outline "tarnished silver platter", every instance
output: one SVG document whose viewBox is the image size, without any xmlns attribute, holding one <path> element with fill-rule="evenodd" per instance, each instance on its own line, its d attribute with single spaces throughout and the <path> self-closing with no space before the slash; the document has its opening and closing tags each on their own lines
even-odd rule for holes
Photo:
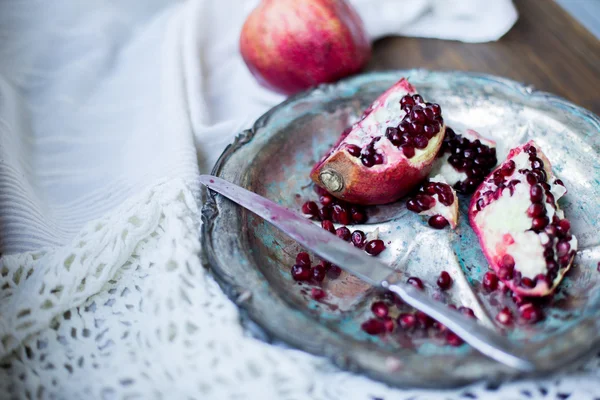
<svg viewBox="0 0 600 400">
<path fill-rule="evenodd" d="M 569 192 L 560 202 L 580 243 L 575 266 L 561 285 L 559 292 L 546 305 L 546 320 L 535 325 L 518 325 L 506 332 L 510 339 L 523 343 L 532 353 L 540 368 L 535 375 L 546 375 L 576 364 L 595 353 L 600 344 L 600 274 L 597 270 L 600 255 L 600 119 L 591 113 L 553 95 L 538 92 L 510 80 L 478 74 L 412 70 L 362 75 L 298 95 L 275 107 L 258 120 L 252 130 L 241 133 L 222 155 L 212 173 L 247 188 L 290 208 L 299 210 L 303 201 L 316 198 L 308 176 L 311 166 L 334 142 L 339 135 L 377 96 L 401 77 L 406 77 L 426 98 L 441 104 L 446 122 L 454 128 L 471 128 L 497 141 L 499 159 L 503 158 L 509 148 L 533 138 L 543 148 Z M 203 210 L 203 258 L 231 298 L 237 301 L 247 317 L 262 329 L 267 338 L 278 340 L 312 353 L 328 357 L 339 366 L 398 386 L 449 387 L 481 380 L 500 381 L 524 376 L 482 356 L 468 346 L 450 347 L 434 340 L 404 340 L 393 335 L 377 338 L 369 336 L 360 330 L 360 325 L 367 317 L 374 289 L 346 274 L 322 284 L 329 295 L 322 303 L 310 298 L 310 285 L 293 282 L 289 271 L 300 248 L 277 229 L 219 195 L 209 194 Z M 492 316 L 511 299 L 497 291 L 490 295 L 481 289 L 481 278 L 488 267 L 465 215 L 467 200 L 462 198 L 460 225 L 457 230 L 434 231 L 418 216 L 399 207 L 396 219 L 380 224 L 360 226 L 365 232 L 377 229 L 389 248 L 380 256 L 394 268 L 402 263 L 402 273 L 421 277 L 432 295 L 436 293 L 435 280 L 444 268 L 455 277 L 455 286 L 445 295 L 448 302 L 473 308 L 482 322 L 497 329 Z"/>
</svg>

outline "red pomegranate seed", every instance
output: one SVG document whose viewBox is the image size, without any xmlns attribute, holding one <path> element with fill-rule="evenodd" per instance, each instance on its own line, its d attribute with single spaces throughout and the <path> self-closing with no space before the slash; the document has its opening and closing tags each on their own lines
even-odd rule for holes
<svg viewBox="0 0 600 400">
<path fill-rule="evenodd" d="M 322 282 L 325 278 L 326 272 L 325 268 L 321 265 L 317 265 L 311 269 L 311 276 L 314 281 L 318 282 Z"/>
<path fill-rule="evenodd" d="M 521 279 L 521 285 L 525 287 L 531 288 L 535 287 L 535 283 L 532 279 L 525 277 Z"/>
<path fill-rule="evenodd" d="M 410 330 L 415 328 L 417 324 L 417 320 L 414 314 L 408 313 L 403 313 L 398 316 L 397 320 L 398 326 L 405 330 Z"/>
<path fill-rule="evenodd" d="M 540 203 L 534 203 L 529 206 L 527 213 L 530 217 L 534 218 L 539 217 L 545 214 L 546 210 L 544 206 Z"/>
<path fill-rule="evenodd" d="M 402 145 L 401 148 L 405 157 L 410 158 L 414 157 L 415 153 L 415 148 L 409 145 Z"/>
<path fill-rule="evenodd" d="M 451 277 L 448 272 L 444 271 L 443 270 L 437 280 L 437 284 L 440 288 L 442 290 L 446 290 L 450 288 L 452 284 L 453 281 Z"/>
<path fill-rule="evenodd" d="M 417 277 L 410 277 L 406 282 L 412 285 L 421 290 L 425 289 L 424 288 L 424 285 L 421 279 Z"/>
<path fill-rule="evenodd" d="M 378 301 L 374 303 L 373 303 L 371 307 L 371 310 L 375 316 L 382 318 L 387 317 L 389 312 L 389 309 L 387 305 L 382 301 Z"/>
<path fill-rule="evenodd" d="M 426 329 L 432 326 L 434 322 L 434 320 L 422 311 L 417 311 L 415 314 L 419 327 Z"/>
<path fill-rule="evenodd" d="M 392 318 L 388 316 L 388 317 L 383 318 L 383 323 L 387 332 L 393 332 L 394 328 L 395 328 L 395 324 Z"/>
<path fill-rule="evenodd" d="M 359 230 L 357 230 L 352 233 L 351 240 L 354 246 L 358 248 L 362 248 L 363 247 L 365 243 L 366 237 L 365 233 Z"/>
<path fill-rule="evenodd" d="M 567 219 L 563 219 L 559 221 L 559 222 L 556 226 L 556 230 L 558 235 L 565 236 L 569 231 L 571 226 L 569 221 Z"/>
<path fill-rule="evenodd" d="M 335 233 L 335 228 L 333 222 L 332 222 L 329 220 L 325 220 L 321 222 L 321 224 L 322 228 L 332 233 Z"/>
<path fill-rule="evenodd" d="M 470 308 L 461 306 L 461 307 L 458 308 L 458 311 L 467 316 L 471 318 L 476 318 L 474 311 Z"/>
<path fill-rule="evenodd" d="M 311 263 L 309 254 L 305 252 L 301 252 L 297 254 L 296 259 L 296 264 L 300 265 L 311 266 Z"/>
<path fill-rule="evenodd" d="M 549 220 L 547 216 L 540 216 L 542 217 L 535 218 L 533 219 L 532 224 L 532 229 L 536 231 L 540 231 L 545 228 L 548 224 Z"/>
<path fill-rule="evenodd" d="M 453 332 L 448 330 L 447 330 L 445 334 L 445 338 L 447 343 L 451 346 L 457 347 L 462 345 L 464 343 L 462 339 Z"/>
<path fill-rule="evenodd" d="M 319 217 L 321 221 L 328 220 L 331 218 L 331 208 L 326 206 L 323 206 L 319 211 Z"/>
<path fill-rule="evenodd" d="M 556 251 L 557 257 L 562 257 L 568 254 L 570 249 L 570 245 L 569 242 L 565 241 L 559 241 L 556 247 Z"/>
<path fill-rule="evenodd" d="M 428 221 L 428 223 L 432 228 L 437 229 L 442 229 L 448 225 L 449 224 L 448 220 L 444 217 L 440 215 L 435 215 L 431 217 L 430 217 Z"/>
<path fill-rule="evenodd" d="M 294 280 L 299 281 L 305 281 L 311 278 L 311 269 L 309 266 L 303 265 L 294 265 L 291 270 L 291 273 Z"/>
<path fill-rule="evenodd" d="M 355 206 L 354 206 L 350 208 L 350 211 L 351 217 L 354 223 L 365 223 L 367 220 L 367 216 L 365 212 L 362 208 Z"/>
<path fill-rule="evenodd" d="M 347 145 L 346 149 L 351 156 L 357 157 L 359 156 L 361 151 L 360 147 L 356 145 L 350 144 L 351 145 Z"/>
<path fill-rule="evenodd" d="M 519 306 L 519 311 L 522 318 L 531 323 L 535 323 L 542 320 L 544 316 L 543 312 L 540 307 L 531 303 L 526 303 Z"/>
<path fill-rule="evenodd" d="M 508 325 L 512 324 L 513 318 L 512 314 L 508 307 L 505 307 L 497 314 L 496 319 L 498 322 L 504 325 Z"/>
<path fill-rule="evenodd" d="M 482 283 L 483 283 L 483 287 L 488 291 L 495 291 L 498 287 L 498 276 L 492 272 L 486 272 L 484 275 Z"/>
<path fill-rule="evenodd" d="M 365 332 L 370 335 L 377 335 L 383 333 L 385 330 L 385 324 L 381 321 L 377 319 L 373 318 L 362 323 L 361 328 Z"/>
<path fill-rule="evenodd" d="M 351 233 L 349 229 L 348 228 L 344 226 L 344 227 L 337 228 L 335 232 L 337 236 L 343 240 L 348 241 L 350 241 L 351 237 Z"/>
<path fill-rule="evenodd" d="M 320 300 L 326 297 L 326 292 L 323 290 L 319 288 L 312 288 L 311 291 L 311 297 L 315 300 Z"/>
<path fill-rule="evenodd" d="M 365 247 L 365 251 L 369 254 L 375 256 L 380 254 L 386 248 L 384 243 L 382 240 L 376 239 L 378 240 L 373 240 L 368 242 Z"/>
<path fill-rule="evenodd" d="M 318 215 L 319 209 L 317 205 L 314 201 L 309 201 L 305 203 L 304 203 L 302 207 L 302 212 L 307 215 L 316 216 Z"/>
<path fill-rule="evenodd" d="M 327 194 L 320 196 L 319 200 L 322 205 L 325 206 L 331 205 L 334 202 L 333 197 Z"/>
<path fill-rule="evenodd" d="M 509 254 L 505 254 L 502 258 L 501 263 L 502 266 L 506 268 L 513 269 L 515 265 L 515 262 L 513 257 Z"/>
<path fill-rule="evenodd" d="M 332 210 L 332 217 L 334 221 L 345 225 L 349 224 L 352 222 L 348 210 L 339 204 L 334 204 Z"/>
<path fill-rule="evenodd" d="M 401 107 L 410 106 L 412 106 L 411 107 L 415 105 L 415 100 L 409 95 L 404 95 L 400 101 Z"/>
<path fill-rule="evenodd" d="M 340 276 L 342 271 L 341 268 L 335 265 L 331 265 L 327 270 L 327 277 L 331 279 L 336 279 Z"/>
<path fill-rule="evenodd" d="M 541 202 L 543 199 L 544 190 L 543 189 L 539 184 L 534 184 L 530 189 L 530 198 L 532 202 Z"/>
</svg>

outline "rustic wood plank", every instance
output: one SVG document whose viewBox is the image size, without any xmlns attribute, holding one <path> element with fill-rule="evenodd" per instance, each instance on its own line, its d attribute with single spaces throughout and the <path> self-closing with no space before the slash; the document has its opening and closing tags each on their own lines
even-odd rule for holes
<svg viewBox="0 0 600 400">
<path fill-rule="evenodd" d="M 374 56 L 369 66 L 370 70 L 416 68 L 425 68 L 435 70 L 456 70 L 482 72 L 509 78 L 532 85 L 538 89 L 559 95 L 600 115 L 600 41 L 581 25 L 554 1 L 546 0 L 515 0 L 519 13 L 519 21 L 505 37 L 494 43 L 472 44 L 439 40 L 397 37 L 381 39 L 374 45 Z"/>
</svg>

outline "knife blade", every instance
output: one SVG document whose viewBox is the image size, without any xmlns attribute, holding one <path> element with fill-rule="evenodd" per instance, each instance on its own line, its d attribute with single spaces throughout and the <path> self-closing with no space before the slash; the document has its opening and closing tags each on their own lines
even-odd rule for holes
<svg viewBox="0 0 600 400">
<path fill-rule="evenodd" d="M 474 348 L 489 357 L 510 367 L 525 371 L 532 371 L 536 369 L 535 365 L 527 356 L 524 348 L 513 343 L 498 333 L 479 324 L 474 320 L 465 316 L 442 303 L 434 300 L 412 285 L 391 278 L 398 275 L 391 267 L 367 254 L 313 223 L 301 214 L 281 206 L 270 200 L 227 181 L 210 175 L 200 175 L 200 182 L 212 190 L 219 193 L 261 217 L 319 256 L 374 286 L 380 286 L 397 294 L 407 303 L 443 324 Z"/>
</svg>

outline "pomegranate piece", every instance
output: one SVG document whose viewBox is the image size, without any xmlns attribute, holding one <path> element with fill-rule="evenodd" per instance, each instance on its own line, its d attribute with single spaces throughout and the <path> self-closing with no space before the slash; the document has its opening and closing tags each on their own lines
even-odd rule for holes
<svg viewBox="0 0 600 400">
<path fill-rule="evenodd" d="M 323 290 L 319 288 L 312 288 L 311 291 L 311 297 L 315 300 L 320 300 L 326 297 L 326 292 Z"/>
<path fill-rule="evenodd" d="M 324 280 L 326 273 L 325 267 L 321 265 L 317 265 L 311 269 L 311 277 L 314 281 L 318 282 L 322 282 Z"/>
<path fill-rule="evenodd" d="M 371 307 L 371 310 L 375 316 L 382 318 L 384 318 L 388 316 L 389 311 L 389 307 L 385 303 L 381 301 L 376 301 L 378 302 L 373 303 Z"/>
<path fill-rule="evenodd" d="M 350 241 L 351 237 L 351 233 L 349 229 L 346 227 L 339 227 L 341 228 L 337 228 L 335 232 L 337 236 L 343 240 L 348 241 Z"/>
<path fill-rule="evenodd" d="M 566 192 L 565 186 L 554 177 L 549 160 L 534 142 L 530 141 L 524 145 L 510 150 L 508 158 L 488 176 L 474 194 L 469 209 L 470 223 L 478 237 L 485 256 L 497 275 L 518 297 L 540 297 L 552 294 L 572 264 L 577 250 L 577 240 L 570 230 L 570 224 L 557 202 Z M 544 210 L 540 214 L 531 212 L 533 204 L 540 204 Z M 513 171 L 508 178 L 504 172 L 507 168 Z"/>
<path fill-rule="evenodd" d="M 322 228 L 332 233 L 335 233 L 336 231 L 336 230 L 332 221 L 328 220 L 325 220 L 321 222 L 321 224 Z"/>
<path fill-rule="evenodd" d="M 365 246 L 365 251 L 369 254 L 375 256 L 380 254 L 386 248 L 384 243 L 382 240 L 376 239 L 377 240 L 372 240 L 368 242 Z"/>
<path fill-rule="evenodd" d="M 383 204 L 395 201 L 409 192 L 428 175 L 444 137 L 445 127 L 439 105 L 425 102 L 406 79 L 401 79 L 377 99 L 359 121 L 343 134 L 328 154 L 313 167 L 310 179 L 336 197 L 355 204 Z"/>
<path fill-rule="evenodd" d="M 304 203 L 302 207 L 302 211 L 304 214 L 316 217 L 319 215 L 319 209 L 317 204 L 313 201 L 309 201 L 305 203 Z"/>
<path fill-rule="evenodd" d="M 365 332 L 370 335 L 377 335 L 385 332 L 386 330 L 386 326 L 384 322 L 378 319 L 372 318 L 362 323 L 361 328 Z"/>
<path fill-rule="evenodd" d="M 419 215 L 430 216 L 428 222 L 430 226 L 436 229 L 442 229 L 449 225 L 453 229 L 457 226 L 458 216 L 458 199 L 454 190 L 449 186 L 441 175 L 437 175 L 424 184 L 414 196 L 407 201 L 407 209 L 414 212 L 418 213 Z"/>
<path fill-rule="evenodd" d="M 453 281 L 449 273 L 443 270 L 437 280 L 437 284 L 440 289 L 443 290 L 448 290 L 451 286 L 453 282 Z"/>
<path fill-rule="evenodd" d="M 445 136 L 436 161 L 432 170 L 432 175 L 441 174 L 447 183 L 455 188 L 455 190 L 462 193 L 472 193 L 481 183 L 497 163 L 496 150 L 494 142 L 483 137 L 473 130 L 468 129 L 462 134 L 456 133 L 452 128 L 447 127 Z M 512 172 L 509 165 L 508 164 L 503 172 L 504 176 L 510 176 Z"/>
</svg>

